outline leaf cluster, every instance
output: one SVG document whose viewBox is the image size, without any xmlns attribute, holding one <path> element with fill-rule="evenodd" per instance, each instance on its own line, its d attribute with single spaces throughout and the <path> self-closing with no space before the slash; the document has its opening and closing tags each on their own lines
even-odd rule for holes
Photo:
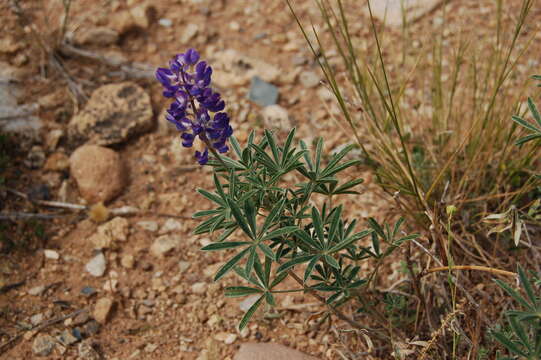
<svg viewBox="0 0 541 360">
<path fill-rule="evenodd" d="M 312 151 L 302 140 L 294 147 L 295 130 L 293 128 L 281 146 L 277 143 L 275 134 L 268 130 L 257 144 L 254 133 L 250 134 L 244 149 L 233 136 L 231 142 L 236 158 L 223 156 L 210 160 L 209 164 L 214 167 L 214 193 L 202 189 L 198 192 L 213 203 L 214 209 L 197 212 L 194 216 L 203 220 L 194 230 L 195 234 L 209 233 L 216 235 L 213 243 L 204 247 L 205 251 L 230 251 L 231 256 L 217 272 L 214 279 L 219 280 L 232 271 L 246 282 L 248 286 L 234 286 L 226 289 L 226 295 L 232 297 L 259 295 L 258 299 L 246 313 L 240 323 L 240 328 L 244 328 L 259 306 L 265 303 L 275 306 L 275 293 L 298 291 L 319 293 L 328 306 L 337 308 L 353 298 L 356 290 L 367 282 L 360 272 L 359 261 L 368 258 L 378 258 L 388 255 L 389 251 L 380 251 L 380 237 L 384 241 L 396 236 L 401 222 L 392 230 L 387 227 L 388 234 L 373 220 L 367 230 L 355 231 L 357 221 L 345 219 L 343 205 L 333 206 L 333 197 L 359 193 L 353 188 L 362 183 L 362 179 L 343 181 L 337 177 L 340 173 L 359 164 L 360 160 L 346 159 L 346 155 L 352 150 L 352 145 L 326 158 L 323 153 L 323 140 L 318 138 Z M 281 289 L 280 285 L 289 276 L 293 276 L 302 288 L 296 289 Z M 360 245 L 358 241 L 368 236 L 372 237 L 372 248 Z M 326 199 L 321 206 L 317 205 L 316 193 Z M 400 245 L 400 240 L 389 243 L 392 250 Z M 298 276 L 294 272 L 302 265 L 302 275 Z"/>
</svg>

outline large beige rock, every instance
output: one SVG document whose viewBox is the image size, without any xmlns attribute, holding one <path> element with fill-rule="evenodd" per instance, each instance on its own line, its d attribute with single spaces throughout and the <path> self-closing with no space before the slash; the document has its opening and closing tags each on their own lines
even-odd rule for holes
<svg viewBox="0 0 541 360">
<path fill-rule="evenodd" d="M 84 109 L 74 116 L 70 121 L 68 130 L 71 140 L 77 142 L 85 142 L 98 145 L 110 145 L 122 143 L 151 129 L 153 122 L 153 114 L 149 95 L 143 89 L 133 82 L 120 83 L 105 85 L 95 90 Z"/>
<path fill-rule="evenodd" d="M 289 360 L 317 360 L 317 358 L 308 355 L 296 350 L 284 346 L 279 344 L 267 343 L 245 343 L 241 345 L 234 359 L 235 360 L 280 360 L 284 359 Z"/>
<path fill-rule="evenodd" d="M 404 11 L 407 22 L 412 22 L 433 11 L 433 10 L 444 2 L 443 0 L 378 0 L 376 1 L 372 0 L 370 3 L 372 10 L 374 16 L 382 21 L 385 21 L 385 24 L 390 26 L 397 27 L 402 26 L 403 16 L 403 9 Z"/>
<path fill-rule="evenodd" d="M 70 170 L 72 175 L 76 181 L 79 189 L 80 195 L 90 203 L 105 202 L 111 200 L 122 192 L 127 180 L 127 172 L 119 154 L 110 149 L 93 145 L 85 145 L 77 149 L 70 157 Z"/>
</svg>

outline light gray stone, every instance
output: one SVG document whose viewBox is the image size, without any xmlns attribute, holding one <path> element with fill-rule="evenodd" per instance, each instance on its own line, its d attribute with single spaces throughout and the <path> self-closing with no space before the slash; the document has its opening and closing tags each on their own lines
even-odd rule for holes
<svg viewBox="0 0 541 360">
<path fill-rule="evenodd" d="M 92 276 L 96 277 L 100 277 L 104 275 L 106 268 L 106 260 L 104 254 L 100 252 L 89 261 L 85 266 L 86 271 L 90 273 Z"/>
<path fill-rule="evenodd" d="M 272 84 L 267 82 L 263 80 L 258 76 L 254 76 L 252 79 L 251 84 L 248 95 L 248 99 L 261 106 L 268 106 L 276 104 L 278 97 L 278 88 Z"/>
<path fill-rule="evenodd" d="M 444 2 L 443 0 L 379 0 L 377 1 L 371 1 L 372 12 L 375 17 L 389 26 L 398 27 L 402 26 L 403 18 L 403 9 L 405 13 L 407 22 L 413 22 L 429 13 Z"/>
</svg>

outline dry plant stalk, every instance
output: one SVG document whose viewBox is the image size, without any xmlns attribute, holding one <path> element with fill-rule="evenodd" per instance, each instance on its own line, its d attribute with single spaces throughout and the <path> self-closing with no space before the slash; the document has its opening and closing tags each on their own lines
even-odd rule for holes
<svg viewBox="0 0 541 360">
<path fill-rule="evenodd" d="M 427 356 L 429 351 L 438 339 L 449 326 L 456 316 L 464 313 L 462 311 L 459 306 L 457 309 L 447 315 L 443 321 L 439 329 L 433 333 L 431 338 L 428 343 L 421 351 L 420 355 L 419 360 L 425 360 Z"/>
</svg>

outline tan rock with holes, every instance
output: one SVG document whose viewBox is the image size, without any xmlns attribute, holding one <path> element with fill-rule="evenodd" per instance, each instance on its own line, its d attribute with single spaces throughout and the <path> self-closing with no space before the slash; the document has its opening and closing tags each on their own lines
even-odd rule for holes
<svg viewBox="0 0 541 360">
<path fill-rule="evenodd" d="M 149 95 L 139 86 L 131 81 L 121 83 L 104 85 L 94 91 L 84 109 L 75 115 L 71 120 L 68 127 L 68 133 L 71 141 L 77 143 L 86 143 L 106 146 L 125 142 L 134 137 L 150 130 L 153 125 L 153 113 Z"/>
</svg>

